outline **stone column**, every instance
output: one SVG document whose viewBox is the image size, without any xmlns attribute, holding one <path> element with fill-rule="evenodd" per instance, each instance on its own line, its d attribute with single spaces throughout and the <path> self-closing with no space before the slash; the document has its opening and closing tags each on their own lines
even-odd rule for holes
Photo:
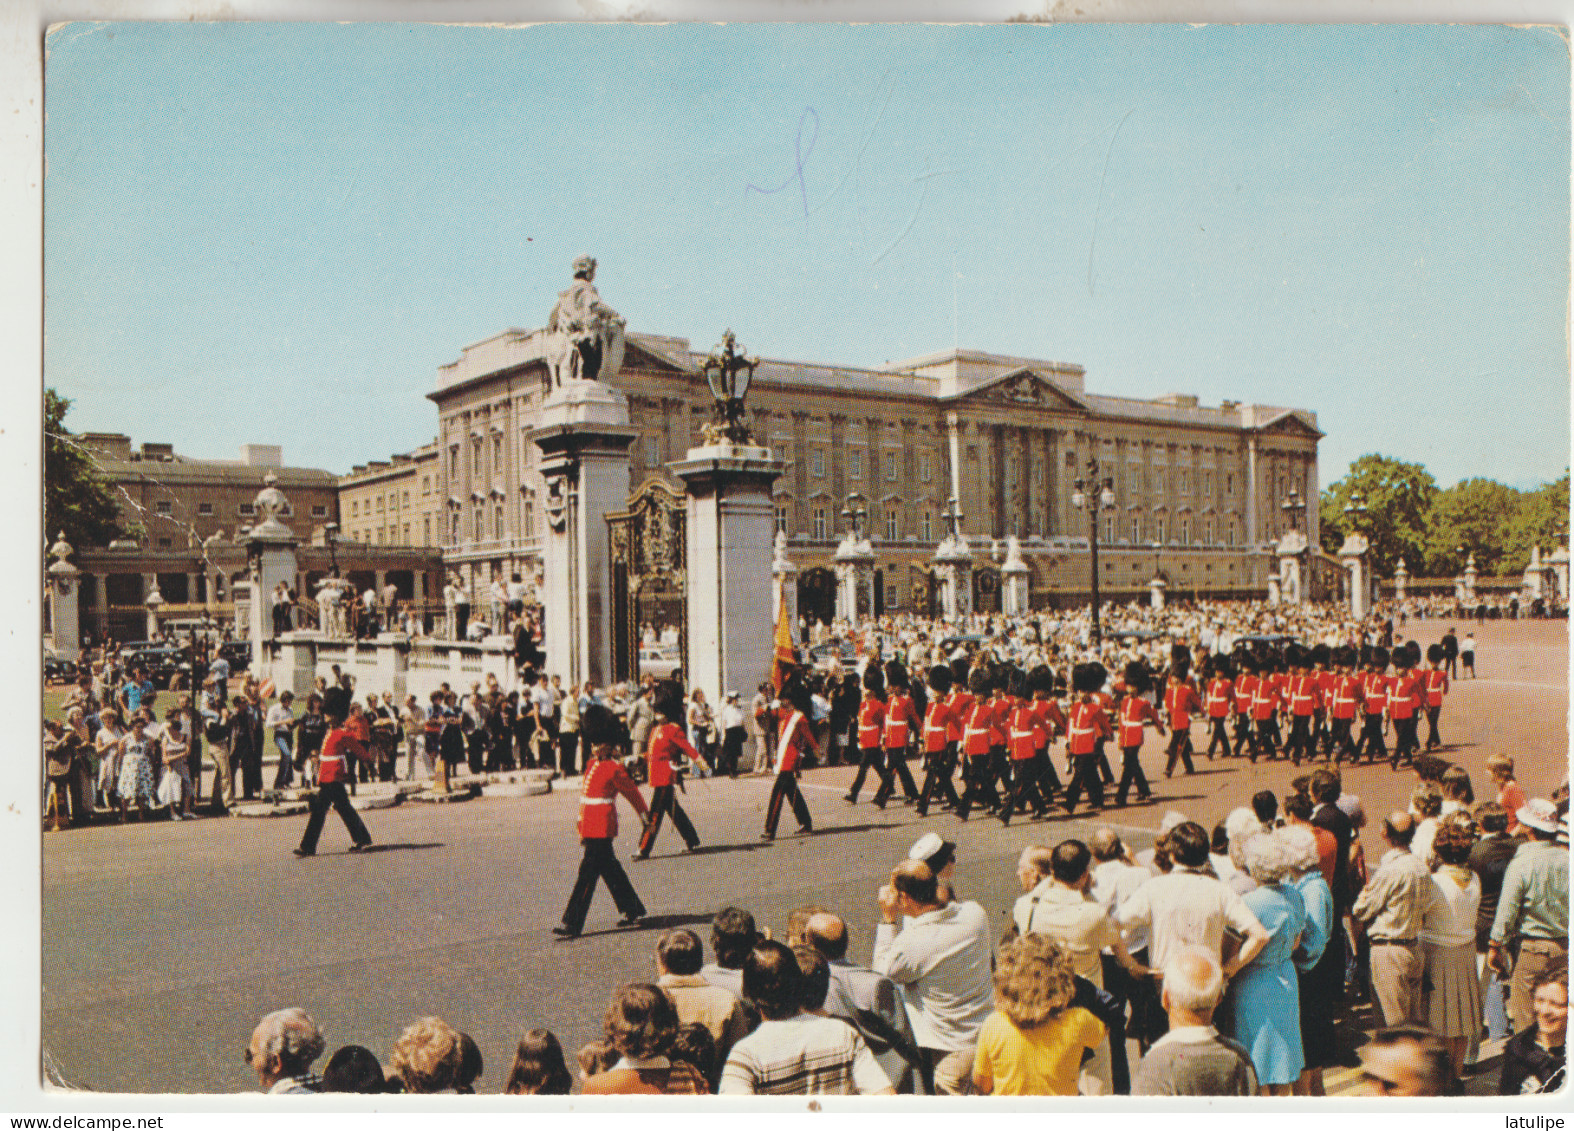
<svg viewBox="0 0 1574 1131">
<path fill-rule="evenodd" d="M 1271 606 L 1278 606 L 1282 600 L 1282 590 L 1280 576 L 1276 573 L 1270 573 L 1267 579 L 1267 603 Z"/>
<path fill-rule="evenodd" d="M 855 623 L 863 613 L 873 614 L 873 574 L 874 552 L 868 538 L 859 538 L 854 532 L 850 532 L 839 545 L 833 559 L 837 582 L 836 617 Z"/>
<path fill-rule="evenodd" d="M 690 448 L 685 459 L 669 465 L 687 488 L 687 625 L 689 686 L 702 688 L 710 702 L 721 703 L 726 690 L 748 691 L 766 680 L 772 667 L 775 617 L 780 606 L 769 599 L 774 577 L 777 589 L 791 588 L 773 568 L 772 549 L 775 520 L 772 487 L 786 466 L 765 447 L 724 441 Z"/>
<path fill-rule="evenodd" d="M 1165 609 L 1167 584 L 1163 577 L 1156 574 L 1149 582 L 1150 596 L 1150 607 L 1157 610 Z"/>
<path fill-rule="evenodd" d="M 606 514 L 624 509 L 628 500 L 629 448 L 639 431 L 630 425 L 625 395 L 595 381 L 571 381 L 543 402 L 538 425 L 529 435 L 542 453 L 540 469 L 548 485 L 544 508 L 549 523 L 543 553 L 545 566 L 544 625 L 547 670 L 569 683 L 593 682 L 604 687 L 611 673 L 611 611 Z M 476 601 L 485 595 L 472 593 L 472 615 L 481 607 Z"/>
<path fill-rule="evenodd" d="M 1008 537 L 1006 559 L 1001 567 L 1002 583 L 1002 608 L 1005 616 L 1025 616 L 1030 610 L 1029 589 L 1030 569 L 1022 557 L 1018 539 L 1013 535 Z"/>
<path fill-rule="evenodd" d="M 312 630 L 295 630 L 280 636 L 280 650 L 271 674 L 278 691 L 290 690 L 301 703 L 312 692 L 316 665 L 317 645 L 323 638 L 322 633 Z"/>
<path fill-rule="evenodd" d="M 376 636 L 377 659 L 376 676 L 378 686 L 384 690 L 392 690 L 397 703 L 402 703 L 407 691 L 407 679 L 410 640 L 404 633 L 383 631 Z M 510 681 L 500 676 L 500 682 L 505 688 L 509 686 Z"/>
<path fill-rule="evenodd" d="M 797 568 L 787 556 L 787 535 L 779 530 L 775 537 L 772 567 L 772 595 L 771 606 L 773 618 L 782 615 L 784 607 L 790 631 L 797 640 L 797 611 L 796 590 Z"/>
<path fill-rule="evenodd" d="M 288 502 L 276 486 L 277 477 L 270 472 L 265 478 L 265 488 L 257 495 L 256 510 L 264 519 L 253 527 L 244 540 L 248 558 L 252 563 L 250 616 L 253 653 L 252 668 L 259 676 L 272 674 L 269 670 L 271 662 L 266 642 L 273 638 L 272 595 L 275 587 L 281 582 L 292 585 L 298 572 L 296 552 L 298 541 L 278 516 L 285 508 Z"/>
<path fill-rule="evenodd" d="M 1477 599 L 1476 587 L 1478 578 L 1478 572 L 1472 552 L 1468 557 L 1464 573 L 1464 579 L 1465 599 L 1473 604 Z"/>
<path fill-rule="evenodd" d="M 1306 601 L 1304 580 L 1302 576 L 1302 558 L 1307 548 L 1306 537 L 1297 530 L 1290 530 L 1284 535 L 1277 547 L 1281 596 L 1284 603 L 1298 606 Z"/>
<path fill-rule="evenodd" d="M 1398 563 L 1394 577 L 1395 600 L 1399 602 L 1405 601 L 1407 596 L 1407 585 L 1409 577 L 1407 566 L 1405 561 L 1402 557 Z"/>
<path fill-rule="evenodd" d="M 49 591 L 53 650 L 62 659 L 76 662 L 81 652 L 80 610 L 80 571 L 66 559 L 74 550 L 66 543 L 62 532 L 49 553 L 56 559 L 47 567 L 46 576 Z"/>
<path fill-rule="evenodd" d="M 146 639 L 150 641 L 156 638 L 159 632 L 158 611 L 165 602 L 159 589 L 156 574 L 148 574 L 144 576 L 147 587 L 145 591 L 144 604 L 147 610 L 146 629 Z"/>
<path fill-rule="evenodd" d="M 1258 453 L 1258 438 L 1254 432 L 1247 437 L 1247 455 L 1245 507 L 1246 511 L 1246 528 L 1245 535 L 1248 550 L 1256 550 L 1258 541 L 1258 489 L 1257 485 L 1258 471 L 1257 459 Z"/>
<path fill-rule="evenodd" d="M 1350 589 L 1350 614 L 1355 619 L 1364 619 L 1370 613 L 1370 581 L 1367 568 L 1366 554 L 1369 547 L 1367 539 L 1358 533 L 1351 533 L 1339 551 L 1349 577 Z"/>
</svg>

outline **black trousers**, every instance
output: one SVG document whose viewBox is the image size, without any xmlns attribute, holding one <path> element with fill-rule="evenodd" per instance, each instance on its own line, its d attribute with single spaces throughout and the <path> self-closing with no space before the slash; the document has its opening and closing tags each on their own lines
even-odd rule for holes
<svg viewBox="0 0 1574 1131">
<path fill-rule="evenodd" d="M 1195 769 L 1192 759 L 1192 747 L 1188 728 L 1176 728 L 1171 731 L 1171 736 L 1167 749 L 1166 776 L 1171 776 L 1178 762 L 1183 763 L 1186 774 L 1195 774 Z"/>
<path fill-rule="evenodd" d="M 359 815 L 351 804 L 344 784 L 341 780 L 320 784 L 309 804 L 309 818 L 300 846 L 301 850 L 308 853 L 315 852 L 326 818 L 327 811 L 330 805 L 342 820 L 354 844 L 361 845 L 371 844 L 371 837 Z"/>
<path fill-rule="evenodd" d="M 917 816 L 926 816 L 932 798 L 939 799 L 954 808 L 961 804 L 952 782 L 957 757 L 954 744 L 950 744 L 944 749 L 928 754 L 925 780 L 916 809 Z"/>
<path fill-rule="evenodd" d="M 1364 718 L 1362 734 L 1356 749 L 1356 758 L 1364 753 L 1368 763 L 1387 756 L 1386 744 L 1382 730 L 1383 715 L 1379 714 L 1366 714 Z"/>
<path fill-rule="evenodd" d="M 1034 757 L 1011 760 L 1009 786 L 1000 816 L 1003 824 L 1008 824 L 1013 814 L 1031 807 L 1037 815 L 1042 816 L 1047 810 L 1051 800 L 1043 794 L 1040 784 L 1039 770 Z"/>
<path fill-rule="evenodd" d="M 1138 800 L 1146 800 L 1151 794 L 1151 788 L 1140 764 L 1140 745 L 1122 748 L 1123 762 L 1123 772 L 1117 789 L 1116 804 L 1124 806 L 1126 802 L 1130 788 L 1134 785 L 1136 789 Z"/>
<path fill-rule="evenodd" d="M 1442 742 L 1438 728 L 1441 706 L 1427 706 L 1426 711 L 1428 726 L 1428 736 L 1426 747 L 1428 751 L 1441 746 Z"/>
<path fill-rule="evenodd" d="M 790 771 L 777 773 L 768 805 L 765 828 L 765 836 L 774 840 L 784 802 L 790 801 L 793 813 L 802 831 L 812 832 L 812 819 L 797 783 L 796 773 Z"/>
<path fill-rule="evenodd" d="M 1073 769 L 1071 782 L 1068 787 L 1064 804 L 1068 813 L 1074 811 L 1076 805 L 1085 790 L 1091 807 L 1098 809 L 1103 807 L 1103 785 L 1097 765 L 1098 755 L 1090 754 L 1072 756 Z"/>
<path fill-rule="evenodd" d="M 1210 718 L 1210 742 L 1206 752 L 1207 757 L 1211 760 L 1214 755 L 1215 748 L 1219 748 L 1224 756 L 1228 756 L 1231 752 L 1231 745 L 1229 737 L 1226 731 L 1226 721 L 1224 717 Z"/>
<path fill-rule="evenodd" d="M 647 825 L 639 844 L 638 853 L 639 857 L 647 857 L 653 849 L 664 814 L 670 814 L 674 826 L 686 844 L 691 849 L 698 846 L 699 839 L 691 822 L 679 803 L 674 785 L 654 787 Z"/>
<path fill-rule="evenodd" d="M 468 766 L 473 774 L 479 774 L 484 772 L 487 756 L 487 736 L 484 730 L 478 729 L 469 734 L 466 741 Z"/>
<path fill-rule="evenodd" d="M 1061 791 L 1064 787 L 1056 771 L 1047 747 L 1036 750 L 1033 760 L 1034 770 L 1038 777 L 1040 792 L 1047 802 L 1052 802 L 1054 794 Z"/>
<path fill-rule="evenodd" d="M 1393 720 L 1396 738 L 1391 765 L 1397 768 L 1401 760 L 1412 761 L 1415 753 L 1419 751 L 1419 744 L 1417 736 L 1418 720 L 1413 714 L 1410 718 L 1399 718 Z"/>
<path fill-rule="evenodd" d="M 1243 712 L 1237 714 L 1235 718 L 1235 735 L 1233 755 L 1239 757 L 1243 750 L 1251 748 L 1252 724 L 1249 714 Z"/>
<path fill-rule="evenodd" d="M 559 771 L 565 775 L 571 775 L 575 773 L 579 735 L 577 731 L 560 732 L 558 737 L 559 753 Z"/>
<path fill-rule="evenodd" d="M 1116 779 L 1106 752 L 1106 739 L 1098 738 L 1095 745 L 1095 756 L 1100 777 L 1104 785 L 1113 785 Z"/>
<path fill-rule="evenodd" d="M 562 917 L 562 924 L 576 934 L 582 930 L 599 880 L 604 880 L 618 911 L 626 916 L 643 916 L 646 910 L 617 858 L 610 838 L 583 839 L 583 855 L 576 882 Z"/>
<path fill-rule="evenodd" d="M 991 752 L 986 754 L 965 756 L 963 760 L 965 788 L 957 808 L 957 815 L 965 821 L 975 803 L 988 808 L 999 808 L 1000 799 L 995 787 L 993 758 Z"/>
<path fill-rule="evenodd" d="M 855 803 L 870 770 L 874 770 L 881 781 L 880 790 L 884 790 L 889 783 L 885 764 L 885 752 L 880 746 L 860 748 L 860 760 L 858 770 L 846 797 Z"/>
<path fill-rule="evenodd" d="M 1271 760 L 1274 756 L 1275 744 L 1273 734 L 1273 720 L 1269 718 L 1254 721 L 1253 730 L 1249 759 L 1253 763 L 1259 755 Z"/>
<path fill-rule="evenodd" d="M 907 766 L 907 748 L 886 748 L 884 771 L 881 784 L 874 798 L 874 805 L 883 809 L 895 790 L 899 782 L 904 790 L 904 796 L 910 801 L 916 801 L 918 794 L 917 786 Z"/>
<path fill-rule="evenodd" d="M 728 727 L 724 733 L 716 769 L 718 775 L 724 773 L 730 778 L 736 778 L 741 754 L 747 739 L 747 733 L 744 727 Z"/>
<path fill-rule="evenodd" d="M 1351 737 L 1351 731 L 1355 719 L 1336 719 L 1331 720 L 1330 745 L 1338 751 L 1334 754 L 1334 761 L 1337 765 L 1347 756 L 1354 760 L 1357 755 L 1357 748 Z"/>
<path fill-rule="evenodd" d="M 1312 716 L 1292 715 L 1291 733 L 1284 750 L 1291 758 L 1292 764 L 1298 766 L 1302 755 L 1311 760 L 1316 751 L 1311 732 Z"/>
</svg>

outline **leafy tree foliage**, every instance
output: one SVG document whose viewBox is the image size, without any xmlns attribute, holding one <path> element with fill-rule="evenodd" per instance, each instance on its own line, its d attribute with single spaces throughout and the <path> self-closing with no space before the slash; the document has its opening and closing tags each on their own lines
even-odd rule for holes
<svg viewBox="0 0 1574 1131">
<path fill-rule="evenodd" d="M 1502 535 L 1503 554 L 1500 572 L 1520 573 L 1528 566 L 1533 546 L 1540 545 L 1544 560 L 1569 534 L 1570 475 L 1567 469 L 1559 480 L 1527 492 L 1518 493 L 1518 506 L 1504 523 Z"/>
<path fill-rule="evenodd" d="M 71 402 L 51 388 L 45 390 L 44 417 L 44 532 L 46 549 L 63 530 L 68 543 L 77 548 L 106 545 L 120 534 L 119 513 L 111 485 L 99 475 L 91 457 L 77 445 L 63 423 Z"/>
<path fill-rule="evenodd" d="M 1497 574 L 1504 559 L 1506 525 L 1521 503 L 1520 492 L 1493 480 L 1472 478 L 1438 492 L 1433 504 L 1424 567 L 1425 576 L 1452 577 L 1462 572 L 1470 555 L 1474 555 L 1478 570 L 1483 574 Z M 1411 562 L 1411 568 L 1420 574 L 1417 563 Z"/>
<path fill-rule="evenodd" d="M 1357 529 L 1370 541 L 1370 561 L 1377 576 L 1391 576 L 1401 556 L 1412 570 L 1423 560 L 1428 538 L 1428 521 L 1437 492 L 1436 482 L 1424 466 L 1370 453 L 1354 461 L 1346 475 L 1321 493 L 1319 512 L 1323 548 L 1336 554 L 1348 534 Z M 1366 509 L 1364 516 L 1346 516 L 1345 509 L 1357 493 Z"/>
</svg>

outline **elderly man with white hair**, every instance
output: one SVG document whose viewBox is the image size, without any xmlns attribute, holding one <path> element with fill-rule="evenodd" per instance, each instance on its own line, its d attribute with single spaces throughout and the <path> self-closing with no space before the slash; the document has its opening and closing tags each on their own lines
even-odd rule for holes
<svg viewBox="0 0 1574 1131">
<path fill-rule="evenodd" d="M 1133 1079 L 1132 1095 L 1255 1096 L 1258 1082 L 1250 1055 L 1239 1043 L 1220 1034 L 1212 1024 L 1212 1016 L 1224 992 L 1225 980 L 1218 958 L 1207 948 L 1195 945 L 1178 948 L 1164 968 L 1161 998 L 1169 1020 L 1169 1030 L 1144 1056 Z"/>
<path fill-rule="evenodd" d="M 310 1015 L 297 1006 L 269 1013 L 256 1026 L 244 1054 L 245 1062 L 256 1072 L 261 1089 L 268 1094 L 298 1094 L 315 1093 L 321 1090 L 321 1079 L 309 1068 L 326 1047 L 323 1035 Z"/>
</svg>

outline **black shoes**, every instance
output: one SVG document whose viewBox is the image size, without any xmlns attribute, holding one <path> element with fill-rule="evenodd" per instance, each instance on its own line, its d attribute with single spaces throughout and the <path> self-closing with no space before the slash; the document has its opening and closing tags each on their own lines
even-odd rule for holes
<svg viewBox="0 0 1574 1131">
<path fill-rule="evenodd" d="M 565 938 L 574 938 L 579 937 L 580 931 L 561 924 L 553 927 L 551 932 L 555 935 Z"/>
<path fill-rule="evenodd" d="M 348 850 L 352 853 L 359 853 L 365 851 L 371 847 L 372 841 L 353 843 Z"/>
<path fill-rule="evenodd" d="M 315 856 L 315 852 L 299 847 L 292 850 L 295 856 L 304 858 Z"/>
<path fill-rule="evenodd" d="M 645 913 L 623 915 L 616 924 L 620 927 L 636 926 L 640 924 L 645 917 Z"/>
</svg>

